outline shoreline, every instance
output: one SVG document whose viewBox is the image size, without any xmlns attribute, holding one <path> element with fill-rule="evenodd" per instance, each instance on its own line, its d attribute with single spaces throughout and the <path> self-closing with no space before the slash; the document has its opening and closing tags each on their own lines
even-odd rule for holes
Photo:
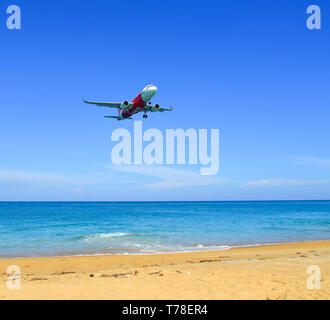
<svg viewBox="0 0 330 320">
<path fill-rule="evenodd" d="M 182 253 L 149 254 L 137 255 L 110 255 L 8 259 L 0 259 L 0 300 L 12 299 L 122 299 L 126 300 L 147 299 L 168 299 L 173 300 L 192 299 L 325 299 L 330 300 L 330 240 L 317 241 L 234 248 L 223 250 Z M 15 265 L 19 267 L 21 272 L 21 290 L 10 290 L 5 286 L 8 276 L 6 272 L 9 265 Z M 307 288 L 306 282 L 309 276 L 308 267 L 314 265 L 320 267 L 322 290 L 311 290 Z"/>
<path fill-rule="evenodd" d="M 256 248 L 269 247 L 271 246 L 286 245 L 304 243 L 325 242 L 330 241 L 330 239 L 323 239 L 321 240 L 310 240 L 302 241 L 284 242 L 272 243 L 258 244 L 244 245 L 226 246 L 222 249 L 213 249 L 186 251 L 161 252 L 147 253 L 117 253 L 119 254 L 111 253 L 89 253 L 57 255 L 41 256 L 29 256 L 7 257 L 0 257 L 0 261 L 3 260 L 9 260 L 36 259 L 59 258 L 85 257 L 114 256 L 143 256 L 166 255 L 190 253 L 198 253 L 217 252 L 221 252 L 233 249 Z M 212 246 L 215 247 L 221 247 L 220 245 L 218 246 Z"/>
</svg>

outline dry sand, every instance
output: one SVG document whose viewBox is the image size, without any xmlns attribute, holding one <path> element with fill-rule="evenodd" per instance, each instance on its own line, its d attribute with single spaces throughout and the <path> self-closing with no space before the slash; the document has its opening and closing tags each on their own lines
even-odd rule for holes
<svg viewBox="0 0 330 320">
<path fill-rule="evenodd" d="M 0 299 L 137 299 L 321 299 L 330 299 L 330 241 L 318 241 L 257 247 L 237 248 L 223 251 L 209 252 L 124 256 L 100 256 L 16 259 L 0 260 Z M 21 270 L 21 290 L 8 290 L 7 285 L 7 268 L 11 265 L 17 265 Z M 307 268 L 312 265 L 317 265 L 321 271 L 321 289 L 307 289 L 307 279 L 312 275 L 307 273 Z"/>
</svg>

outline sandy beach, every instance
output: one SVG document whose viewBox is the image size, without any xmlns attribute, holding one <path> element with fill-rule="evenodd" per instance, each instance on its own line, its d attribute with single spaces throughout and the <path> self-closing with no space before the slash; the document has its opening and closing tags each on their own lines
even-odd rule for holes
<svg viewBox="0 0 330 320">
<path fill-rule="evenodd" d="M 256 247 L 237 248 L 221 251 L 149 255 L 98 256 L 41 258 L 8 259 L 0 260 L 0 299 L 147 299 L 298 299 L 330 299 L 330 241 L 317 241 Z M 21 290 L 8 290 L 7 285 L 7 268 L 12 265 L 17 265 L 21 271 Z M 317 266 L 321 269 L 321 288 L 312 290 L 307 287 L 307 279 L 312 275 L 307 273 L 307 268 L 312 265 Z"/>
</svg>

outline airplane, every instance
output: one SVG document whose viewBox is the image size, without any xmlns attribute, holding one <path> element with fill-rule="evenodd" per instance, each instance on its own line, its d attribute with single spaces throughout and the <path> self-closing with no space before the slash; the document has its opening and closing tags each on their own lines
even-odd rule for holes
<svg viewBox="0 0 330 320">
<path fill-rule="evenodd" d="M 131 102 L 125 101 L 121 103 L 101 102 L 88 101 L 84 99 L 83 101 L 84 103 L 96 105 L 100 107 L 105 107 L 114 108 L 118 109 L 118 116 L 105 116 L 105 118 L 111 118 L 119 120 L 132 119 L 132 116 L 140 112 L 144 112 L 143 118 L 145 119 L 148 118 L 147 112 L 157 112 L 172 111 L 174 107 L 168 108 L 161 108 L 158 104 L 152 105 L 150 100 L 154 97 L 157 91 L 157 87 L 153 85 L 147 85 Z"/>
</svg>

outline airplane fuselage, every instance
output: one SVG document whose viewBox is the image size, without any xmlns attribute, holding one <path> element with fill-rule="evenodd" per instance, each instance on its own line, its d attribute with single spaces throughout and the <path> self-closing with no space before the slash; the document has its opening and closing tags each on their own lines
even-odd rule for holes
<svg viewBox="0 0 330 320">
<path fill-rule="evenodd" d="M 148 118 L 147 113 L 150 112 L 156 112 L 173 111 L 173 107 L 169 108 L 163 108 L 158 104 L 152 105 L 151 100 L 155 95 L 157 91 L 157 87 L 153 85 L 149 85 L 143 89 L 131 102 L 125 101 L 121 103 L 119 102 L 110 102 L 94 101 L 90 101 L 83 99 L 83 102 L 89 104 L 96 105 L 99 107 L 114 108 L 118 110 L 118 116 L 103 116 L 106 118 L 110 118 L 118 120 L 132 119 L 132 116 L 140 112 L 144 113 L 143 117 L 144 119 Z"/>
<path fill-rule="evenodd" d="M 153 85 L 149 85 L 143 89 L 132 101 L 131 104 L 133 104 L 130 108 L 126 108 L 123 106 L 122 108 L 118 109 L 119 111 L 119 115 L 118 120 L 122 120 L 130 118 L 135 114 L 136 114 L 144 110 L 144 108 L 147 104 L 155 95 L 157 91 L 157 87 Z"/>
</svg>

